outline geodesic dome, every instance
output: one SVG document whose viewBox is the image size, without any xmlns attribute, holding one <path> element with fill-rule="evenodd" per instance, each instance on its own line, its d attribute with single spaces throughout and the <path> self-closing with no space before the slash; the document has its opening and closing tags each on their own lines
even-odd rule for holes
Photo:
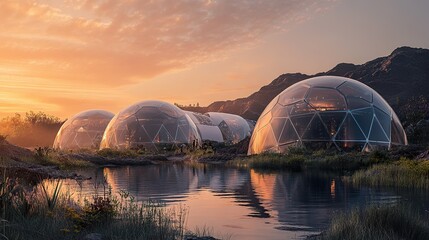
<svg viewBox="0 0 429 240">
<path fill-rule="evenodd" d="M 248 122 L 243 118 L 241 116 L 232 114 L 217 112 L 209 112 L 204 115 L 209 116 L 212 122 L 215 126 L 218 126 L 222 134 L 225 143 L 230 144 L 235 144 L 239 142 L 245 138 L 251 135 L 251 129 Z"/>
<path fill-rule="evenodd" d="M 110 122 L 105 131 L 100 147 L 100 149 L 106 148 L 119 149 L 142 149 L 155 152 L 165 149 L 170 150 L 183 144 L 187 144 L 200 143 L 201 141 L 195 125 L 189 117 L 179 108 L 171 104 L 160 101 L 142 101 L 128 107 L 117 114 Z"/>
<path fill-rule="evenodd" d="M 61 127 L 58 132 L 54 141 L 53 148 L 56 149 L 66 150 L 89 149 L 98 149 L 105 129 L 110 121 L 114 116 L 114 114 L 110 112 L 102 110 L 87 110 L 79 113 L 68 119 Z"/>
<path fill-rule="evenodd" d="M 190 111 L 184 111 L 196 125 L 198 131 L 202 141 L 210 141 L 214 142 L 223 143 L 224 141 L 222 133 L 217 125 L 214 125 L 210 117 L 204 114 L 192 112 Z"/>
<path fill-rule="evenodd" d="M 282 152 L 291 146 L 306 147 L 315 149 L 326 148 L 335 148 L 339 150 L 345 150 L 352 149 L 369 151 L 375 148 L 389 148 L 394 145 L 407 145 L 407 140 L 405 132 L 396 114 L 385 100 L 374 90 L 362 83 L 348 78 L 331 76 L 323 76 L 308 79 L 294 84 L 275 97 L 267 106 L 257 121 L 249 146 L 248 154 L 256 154 L 267 151 Z"/>
</svg>

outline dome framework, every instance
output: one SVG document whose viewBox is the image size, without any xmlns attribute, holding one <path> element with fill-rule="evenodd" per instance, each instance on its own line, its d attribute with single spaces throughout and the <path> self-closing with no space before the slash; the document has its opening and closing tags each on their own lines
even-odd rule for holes
<svg viewBox="0 0 429 240">
<path fill-rule="evenodd" d="M 252 121 L 245 119 L 238 115 L 226 113 L 218 112 L 208 112 L 204 114 L 188 111 L 184 112 L 190 117 L 197 127 L 199 133 L 203 141 L 210 141 L 214 142 L 223 143 L 230 145 L 236 144 L 245 138 L 250 136 L 253 129 Z"/>
<path fill-rule="evenodd" d="M 102 110 L 88 110 L 79 113 L 73 116 L 63 123 L 56 136 L 53 146 L 54 149 L 67 150 L 92 149 L 98 149 L 105 129 L 110 121 L 114 116 L 114 114 L 110 112 Z"/>
<path fill-rule="evenodd" d="M 192 121 L 182 110 L 171 104 L 160 101 L 143 101 L 130 106 L 118 113 L 110 122 L 105 131 L 101 144 L 100 149 L 107 148 L 122 150 L 123 149 L 141 149 L 153 152 L 158 152 L 164 150 L 172 150 L 179 147 L 183 144 L 199 144 L 201 141 L 195 125 Z"/>
<path fill-rule="evenodd" d="M 355 80 L 342 77 L 325 76 L 312 78 L 296 83 L 282 92 L 270 102 L 258 120 L 250 142 L 248 154 L 255 154 L 268 151 L 277 152 L 283 152 L 291 146 L 304 147 L 313 149 L 328 148 L 334 148 L 340 150 L 354 150 L 369 151 L 375 148 L 390 148 L 395 145 L 407 145 L 407 138 L 398 117 L 389 105 L 379 94 L 369 87 Z"/>
</svg>

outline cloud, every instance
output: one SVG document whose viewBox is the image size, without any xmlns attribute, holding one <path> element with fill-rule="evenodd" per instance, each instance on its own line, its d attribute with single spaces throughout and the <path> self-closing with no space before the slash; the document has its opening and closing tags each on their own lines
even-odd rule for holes
<svg viewBox="0 0 429 240">
<path fill-rule="evenodd" d="M 68 0 L 63 2 L 44 0 L 37 1 L 19 0 L 2 0 L 0 4 L 2 11 L 0 18 L 2 29 L 0 36 L 0 62 L 2 66 L 18 68 L 20 75 L 77 83 L 92 83 L 106 85 L 123 85 L 150 78 L 172 70 L 189 67 L 197 63 L 213 60 L 239 47 L 253 43 L 266 33 L 283 29 L 291 22 L 301 21 L 317 10 L 330 5 L 330 1 L 302 0 L 185 0 L 181 1 L 161 0 L 126 0 L 122 1 L 110 0 Z"/>
</svg>

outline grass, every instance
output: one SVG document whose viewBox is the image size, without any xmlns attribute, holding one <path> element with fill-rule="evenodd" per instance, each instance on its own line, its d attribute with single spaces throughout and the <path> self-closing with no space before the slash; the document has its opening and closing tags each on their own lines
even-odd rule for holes
<svg viewBox="0 0 429 240">
<path fill-rule="evenodd" d="M 1 218 L 0 239 L 80 239 L 90 233 L 98 233 L 108 239 L 182 239 L 186 232 L 185 226 L 188 209 L 182 206 L 174 208 L 167 208 L 162 204 L 154 202 L 138 202 L 126 192 L 122 192 L 119 197 L 112 196 L 111 191 L 107 190 L 100 196 L 93 196 L 93 198 L 82 203 L 71 200 L 71 195 L 61 193 L 61 180 L 54 180 L 45 185 L 41 184 L 32 188 L 28 188 L 16 180 L 3 177 L 0 183 L 0 206 Z"/>
<path fill-rule="evenodd" d="M 97 151 L 97 155 L 104 157 L 123 158 L 130 158 L 137 157 L 143 155 L 143 152 L 141 152 L 133 150 L 118 150 L 107 148 L 105 149 L 104 149 Z"/>
<path fill-rule="evenodd" d="M 365 240 L 385 240 L 407 239 L 414 240 L 427 239 L 429 235 L 429 226 L 428 222 L 422 219 L 417 212 L 401 207 L 378 207 L 373 206 L 359 210 L 357 209 L 345 214 L 340 214 L 333 218 L 332 223 L 326 231 L 315 239 L 328 240 Z"/>
<path fill-rule="evenodd" d="M 291 149 L 290 151 L 284 154 L 272 153 L 265 153 L 257 155 L 253 155 L 248 157 L 235 159 L 229 162 L 228 165 L 232 166 L 253 168 L 262 170 L 266 169 L 271 170 L 288 169 L 298 171 L 306 169 L 317 169 L 339 171 L 353 171 L 371 166 L 375 164 L 391 162 L 392 161 L 387 152 L 383 151 L 376 151 L 369 153 L 354 152 L 346 153 L 340 153 L 338 152 L 321 150 L 317 151 L 309 151 L 302 149 Z"/>
<path fill-rule="evenodd" d="M 51 148 L 45 147 L 43 148 L 39 147 L 34 150 L 34 157 L 25 159 L 24 158 L 25 162 L 47 166 L 56 166 L 63 170 L 72 169 L 91 167 L 94 166 L 92 163 L 79 159 L 75 159 L 62 153 L 62 152 L 52 150 Z"/>
<path fill-rule="evenodd" d="M 57 204 L 58 199 L 60 195 L 60 191 L 62 186 L 62 182 L 61 180 L 57 180 L 52 194 L 49 193 L 46 186 L 45 187 L 45 183 L 43 182 L 40 184 L 43 191 L 42 191 L 45 201 L 46 199 L 47 207 L 51 210 L 53 210 Z"/>
<path fill-rule="evenodd" d="M 401 187 L 425 189 L 429 189 L 429 160 L 412 160 L 403 158 L 397 161 L 387 164 L 380 164 L 372 166 L 367 169 L 357 171 L 349 177 L 345 177 L 345 180 L 356 185 L 363 185 L 377 187 Z"/>
<path fill-rule="evenodd" d="M 261 154 L 257 155 L 244 159 L 236 159 L 227 163 L 231 166 L 246 167 L 260 169 L 265 169 L 270 170 L 281 169 L 302 170 L 304 166 L 306 159 L 304 156 L 296 155 L 292 155 L 270 154 Z"/>
</svg>

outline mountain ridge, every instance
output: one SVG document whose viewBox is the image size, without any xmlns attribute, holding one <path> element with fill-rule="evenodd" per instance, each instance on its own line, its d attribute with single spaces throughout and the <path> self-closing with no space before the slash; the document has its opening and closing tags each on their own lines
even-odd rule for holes
<svg viewBox="0 0 429 240">
<path fill-rule="evenodd" d="M 234 100 L 216 101 L 205 107 L 183 107 L 187 110 L 201 112 L 223 112 L 237 114 L 248 119 L 257 120 L 259 116 L 270 101 L 277 95 L 285 89 L 295 83 L 308 78 L 327 75 L 341 76 L 351 78 L 361 82 L 371 87 L 383 96 L 395 110 L 399 106 L 400 102 L 404 102 L 414 96 L 429 96 L 429 49 L 408 47 L 404 46 L 395 49 L 390 55 L 374 59 L 362 64 L 344 63 L 340 63 L 328 71 L 318 73 L 311 75 L 300 73 L 286 73 L 279 76 L 268 84 L 262 87 L 257 91 L 246 97 L 238 98 Z M 389 87 L 385 87 L 387 83 Z"/>
</svg>

